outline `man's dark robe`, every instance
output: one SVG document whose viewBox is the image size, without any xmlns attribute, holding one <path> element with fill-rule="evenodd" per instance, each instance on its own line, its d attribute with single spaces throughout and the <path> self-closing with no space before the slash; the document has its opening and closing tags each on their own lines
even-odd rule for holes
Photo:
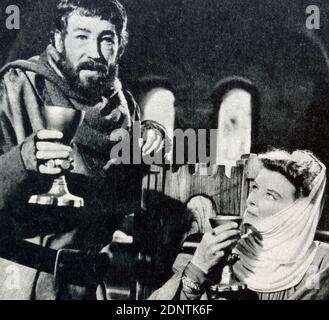
<svg viewBox="0 0 329 320">
<path fill-rule="evenodd" d="M 48 63 L 49 57 L 45 53 L 28 61 L 17 61 L 6 66 L 1 70 L 0 96 L 0 231 L 0 299 L 95 299 L 97 283 L 93 274 L 93 263 L 84 263 L 80 256 L 96 257 L 102 248 L 111 242 L 113 234 L 123 217 L 136 211 L 140 205 L 140 166 L 112 166 L 106 172 L 102 168 L 109 159 L 109 151 L 114 142 L 109 142 L 111 133 L 116 129 L 123 128 L 128 129 L 133 121 L 139 121 L 138 107 L 131 95 L 119 89 L 109 93 L 107 97 L 100 97 L 99 101 L 91 101 L 76 94 Z M 79 209 L 31 205 L 27 204 L 31 195 L 47 192 L 52 181 L 50 177 L 27 171 L 21 156 L 21 147 L 26 138 L 44 128 L 43 111 L 44 105 L 57 105 L 74 108 L 86 111 L 85 120 L 76 137 L 75 142 L 77 152 L 76 171 L 66 175 L 70 193 L 84 198 L 86 207 Z M 104 111 L 107 116 L 114 110 L 115 117 L 110 122 L 104 120 Z M 58 249 L 64 249 L 59 256 Z M 42 248 L 55 249 L 49 251 Z"/>
</svg>

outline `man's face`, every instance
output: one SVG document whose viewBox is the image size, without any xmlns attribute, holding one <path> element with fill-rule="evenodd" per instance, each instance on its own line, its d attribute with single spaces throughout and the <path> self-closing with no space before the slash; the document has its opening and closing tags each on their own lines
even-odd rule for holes
<svg viewBox="0 0 329 320">
<path fill-rule="evenodd" d="M 102 19 L 98 17 L 89 17 L 76 15 L 72 15 L 68 20 L 66 33 L 64 36 L 64 51 L 65 59 L 63 67 L 66 72 L 69 79 L 77 84 L 80 89 L 90 89 L 100 93 L 105 86 L 115 78 L 117 71 L 119 44 L 119 39 L 116 32 L 115 27 L 111 22 Z"/>
</svg>

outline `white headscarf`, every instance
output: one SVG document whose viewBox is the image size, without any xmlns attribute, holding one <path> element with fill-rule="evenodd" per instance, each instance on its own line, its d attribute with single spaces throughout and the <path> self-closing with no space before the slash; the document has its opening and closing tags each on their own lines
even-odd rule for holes
<svg viewBox="0 0 329 320">
<path fill-rule="evenodd" d="M 248 288 L 254 291 L 263 293 L 282 291 L 294 287 L 300 283 L 311 264 L 317 252 L 318 244 L 314 239 L 323 206 L 323 198 L 326 182 L 326 167 L 321 163 L 321 171 L 315 179 L 313 188 L 309 196 L 298 198 L 292 205 L 285 209 L 254 224 L 253 227 L 258 231 L 262 238 L 262 240 L 258 242 L 254 232 L 250 232 L 240 240 L 236 250 L 240 257 L 240 261 L 235 264 L 234 271 L 238 278 L 246 283 Z"/>
</svg>

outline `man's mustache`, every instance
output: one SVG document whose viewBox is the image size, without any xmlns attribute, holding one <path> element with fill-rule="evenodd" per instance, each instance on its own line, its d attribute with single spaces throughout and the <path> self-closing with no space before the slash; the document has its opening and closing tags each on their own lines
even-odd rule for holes
<svg viewBox="0 0 329 320">
<path fill-rule="evenodd" d="M 79 71 L 84 70 L 98 71 L 104 74 L 107 74 L 109 70 L 109 68 L 104 64 L 99 62 L 88 60 L 90 61 L 83 62 L 80 64 L 79 64 L 77 68 L 77 72 L 81 72 Z"/>
</svg>

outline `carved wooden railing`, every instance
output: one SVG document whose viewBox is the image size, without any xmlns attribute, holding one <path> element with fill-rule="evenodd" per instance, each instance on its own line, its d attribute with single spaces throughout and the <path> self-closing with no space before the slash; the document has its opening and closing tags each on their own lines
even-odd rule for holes
<svg viewBox="0 0 329 320">
<path fill-rule="evenodd" d="M 139 251 L 139 258 L 136 275 L 138 279 L 134 298 L 143 299 L 149 296 L 153 290 L 160 286 L 171 275 L 171 267 L 178 252 L 182 235 L 186 227 L 186 202 L 195 195 L 204 195 L 213 199 L 217 209 L 217 214 L 241 215 L 245 209 L 250 183 L 257 175 L 256 154 L 242 157 L 232 169 L 230 177 L 226 176 L 224 166 L 217 165 L 210 167 L 201 164 L 180 166 L 176 168 L 172 167 L 151 166 L 143 181 L 143 188 L 142 211 L 139 216 L 135 216 L 136 226 L 135 244 Z"/>
<path fill-rule="evenodd" d="M 126 277 L 131 279 L 130 286 L 112 289 L 112 298 L 118 297 L 122 299 L 123 297 L 140 300 L 145 299 L 156 289 L 162 285 L 171 275 L 171 268 L 177 254 L 180 249 L 181 239 L 187 225 L 186 220 L 186 203 L 192 197 L 198 195 L 204 195 L 213 199 L 217 209 L 216 214 L 242 215 L 246 207 L 246 200 L 248 196 L 250 183 L 256 178 L 259 168 L 257 164 L 256 155 L 243 156 L 231 170 L 231 176 L 227 177 L 225 173 L 225 167 L 216 165 L 211 168 L 201 164 L 180 166 L 180 167 L 151 166 L 143 179 L 142 210 L 134 214 L 134 240 L 124 244 L 116 244 L 124 250 L 121 261 L 125 266 L 129 264 L 134 272 L 126 272 Z M 319 231 L 316 239 L 329 242 L 329 232 Z"/>
</svg>

